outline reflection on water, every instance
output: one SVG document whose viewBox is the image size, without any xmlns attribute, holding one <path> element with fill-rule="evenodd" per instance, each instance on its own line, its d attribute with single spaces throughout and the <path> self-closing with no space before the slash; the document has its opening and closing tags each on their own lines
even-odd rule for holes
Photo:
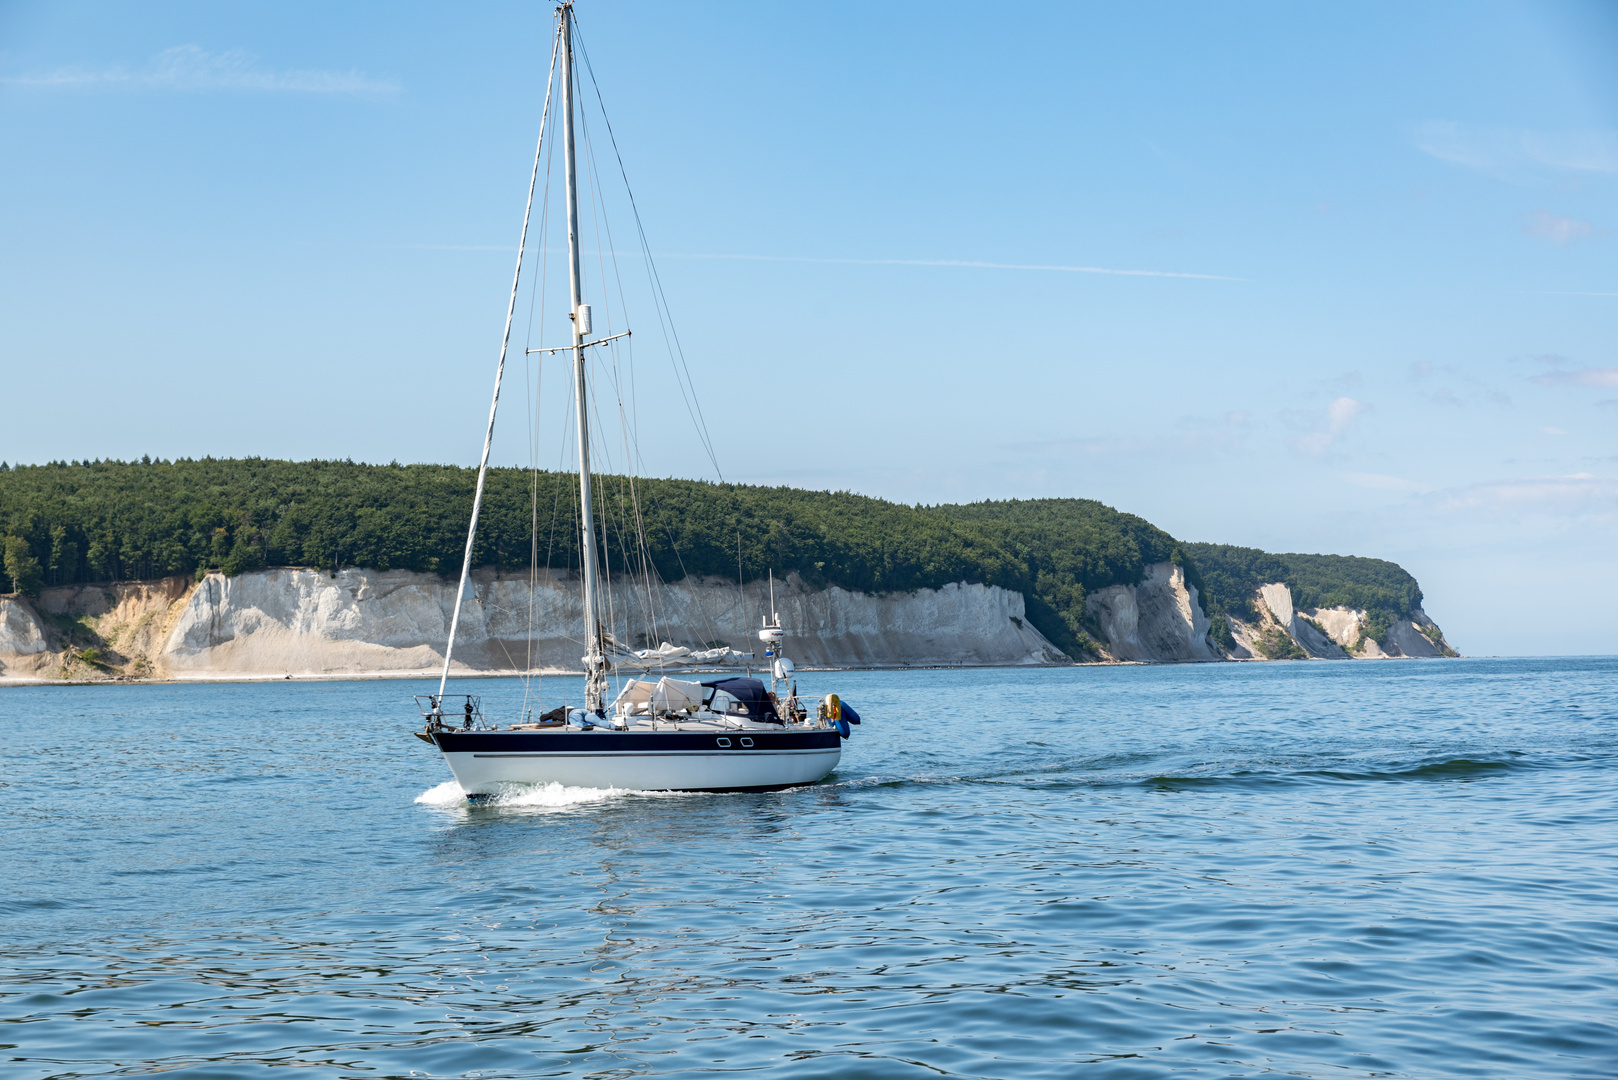
<svg viewBox="0 0 1618 1080">
<path fill-rule="evenodd" d="M 0 1055 L 7 1077 L 256 1076 L 290 1065 L 324 1076 L 674 1076 L 768 1069 L 772 1076 L 980 1077 L 1215 1075 L 1593 1077 L 1618 1073 L 1618 924 L 1612 920 L 1618 661 L 1572 660 L 1312 664 L 818 675 L 866 715 L 828 784 L 772 794 L 656 794 L 542 787 L 467 804 L 432 751 L 411 737 L 410 683 L 7 689 L 0 696 L 12 753 L 0 785 L 9 828 L 1 847 Z M 493 706 L 521 692 L 514 682 L 475 685 Z"/>
</svg>

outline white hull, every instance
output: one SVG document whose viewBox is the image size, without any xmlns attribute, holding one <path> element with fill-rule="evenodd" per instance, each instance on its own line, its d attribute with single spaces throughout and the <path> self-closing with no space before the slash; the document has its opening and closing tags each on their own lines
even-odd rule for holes
<svg viewBox="0 0 1618 1080">
<path fill-rule="evenodd" d="M 493 794 L 510 784 L 560 784 L 565 786 L 643 790 L 722 790 L 777 788 L 814 783 L 828 775 L 840 761 L 841 747 L 714 753 L 702 751 L 611 752 L 444 752 L 444 757 L 461 788 L 469 795 Z"/>
</svg>

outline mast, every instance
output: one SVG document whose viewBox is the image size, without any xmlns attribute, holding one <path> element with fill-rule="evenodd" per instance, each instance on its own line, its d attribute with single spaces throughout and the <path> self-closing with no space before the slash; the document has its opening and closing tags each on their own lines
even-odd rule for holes
<svg viewBox="0 0 1618 1080">
<path fill-rule="evenodd" d="M 561 33 L 562 93 L 568 253 L 573 344 L 575 409 L 577 426 L 582 543 L 583 603 L 586 632 L 586 711 L 598 712 L 603 708 L 605 693 L 604 656 L 598 617 L 596 546 L 592 498 L 588 430 L 588 407 L 584 339 L 589 330 L 589 308 L 583 305 L 578 236 L 578 203 L 574 114 L 574 82 L 571 1 L 561 4 Z"/>
</svg>

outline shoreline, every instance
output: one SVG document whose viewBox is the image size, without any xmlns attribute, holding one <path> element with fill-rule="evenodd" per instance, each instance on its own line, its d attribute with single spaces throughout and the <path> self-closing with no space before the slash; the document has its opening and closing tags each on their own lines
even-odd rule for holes
<svg viewBox="0 0 1618 1080">
<path fill-rule="evenodd" d="M 253 684 L 288 682 L 338 682 L 428 680 L 440 678 L 440 669 L 398 671 L 331 673 L 286 673 L 279 675 L 239 673 L 177 677 L 141 678 L 122 676 L 86 679 L 61 679 L 0 676 L 0 692 L 9 687 L 72 686 Z M 1031 670 L 1079 667 L 1092 668 L 1140 667 L 1145 668 L 1234 664 L 1271 664 L 1277 661 L 1242 658 L 1207 661 L 1093 661 L 1045 664 L 873 665 L 797 667 L 797 671 L 815 673 L 902 671 Z M 469 679 L 583 677 L 583 671 L 563 669 L 538 669 L 530 671 L 451 671 L 450 681 Z M 698 669 L 681 672 L 657 672 L 671 677 L 746 674 L 732 669 Z M 1309 657 L 1296 663 L 1359 663 L 1359 659 Z M 1476 657 L 1429 657 L 1389 656 L 1375 659 L 1410 660 L 1480 659 Z"/>
<path fill-rule="evenodd" d="M 0 689 L 17 686 L 240 684 L 291 682 L 324 682 L 438 679 L 442 671 L 433 669 L 380 672 L 314 673 L 272 675 L 243 673 L 174 677 L 138 678 L 123 676 L 86 679 L 62 679 L 0 676 Z M 1005 665 L 893 665 L 797 667 L 798 672 L 831 673 L 849 671 L 975 670 L 997 670 L 1009 668 L 1030 668 L 1154 666 L 1143 662 L 1130 661 L 1121 664 L 1100 662 L 1072 664 Z M 450 681 L 462 679 L 584 677 L 583 670 L 537 669 L 532 671 L 454 671 L 449 676 Z M 642 675 L 671 676 L 741 675 L 748 677 L 764 677 L 768 673 L 709 668 L 672 672 L 646 672 Z"/>
</svg>

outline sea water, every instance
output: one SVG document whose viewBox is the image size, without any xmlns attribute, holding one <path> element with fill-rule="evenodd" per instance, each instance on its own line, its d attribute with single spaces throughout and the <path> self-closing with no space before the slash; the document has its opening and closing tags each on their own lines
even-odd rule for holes
<svg viewBox="0 0 1618 1080">
<path fill-rule="evenodd" d="M 841 692 L 865 717 L 826 783 L 776 794 L 665 794 L 544 788 L 468 806 L 435 750 L 412 737 L 414 683 L 391 681 L 12 688 L 1 691 L 0 1074 L 16 1080 L 161 1073 L 174 1077 L 615 1077 L 766 1073 L 772 1077 L 1612 1077 L 1618 1068 L 1618 659 L 1361 662 L 801 674 L 804 693 Z M 464 680 L 493 713 L 515 714 L 525 689 L 517 680 Z M 549 679 L 544 705 L 580 696 L 576 680 Z"/>
</svg>

